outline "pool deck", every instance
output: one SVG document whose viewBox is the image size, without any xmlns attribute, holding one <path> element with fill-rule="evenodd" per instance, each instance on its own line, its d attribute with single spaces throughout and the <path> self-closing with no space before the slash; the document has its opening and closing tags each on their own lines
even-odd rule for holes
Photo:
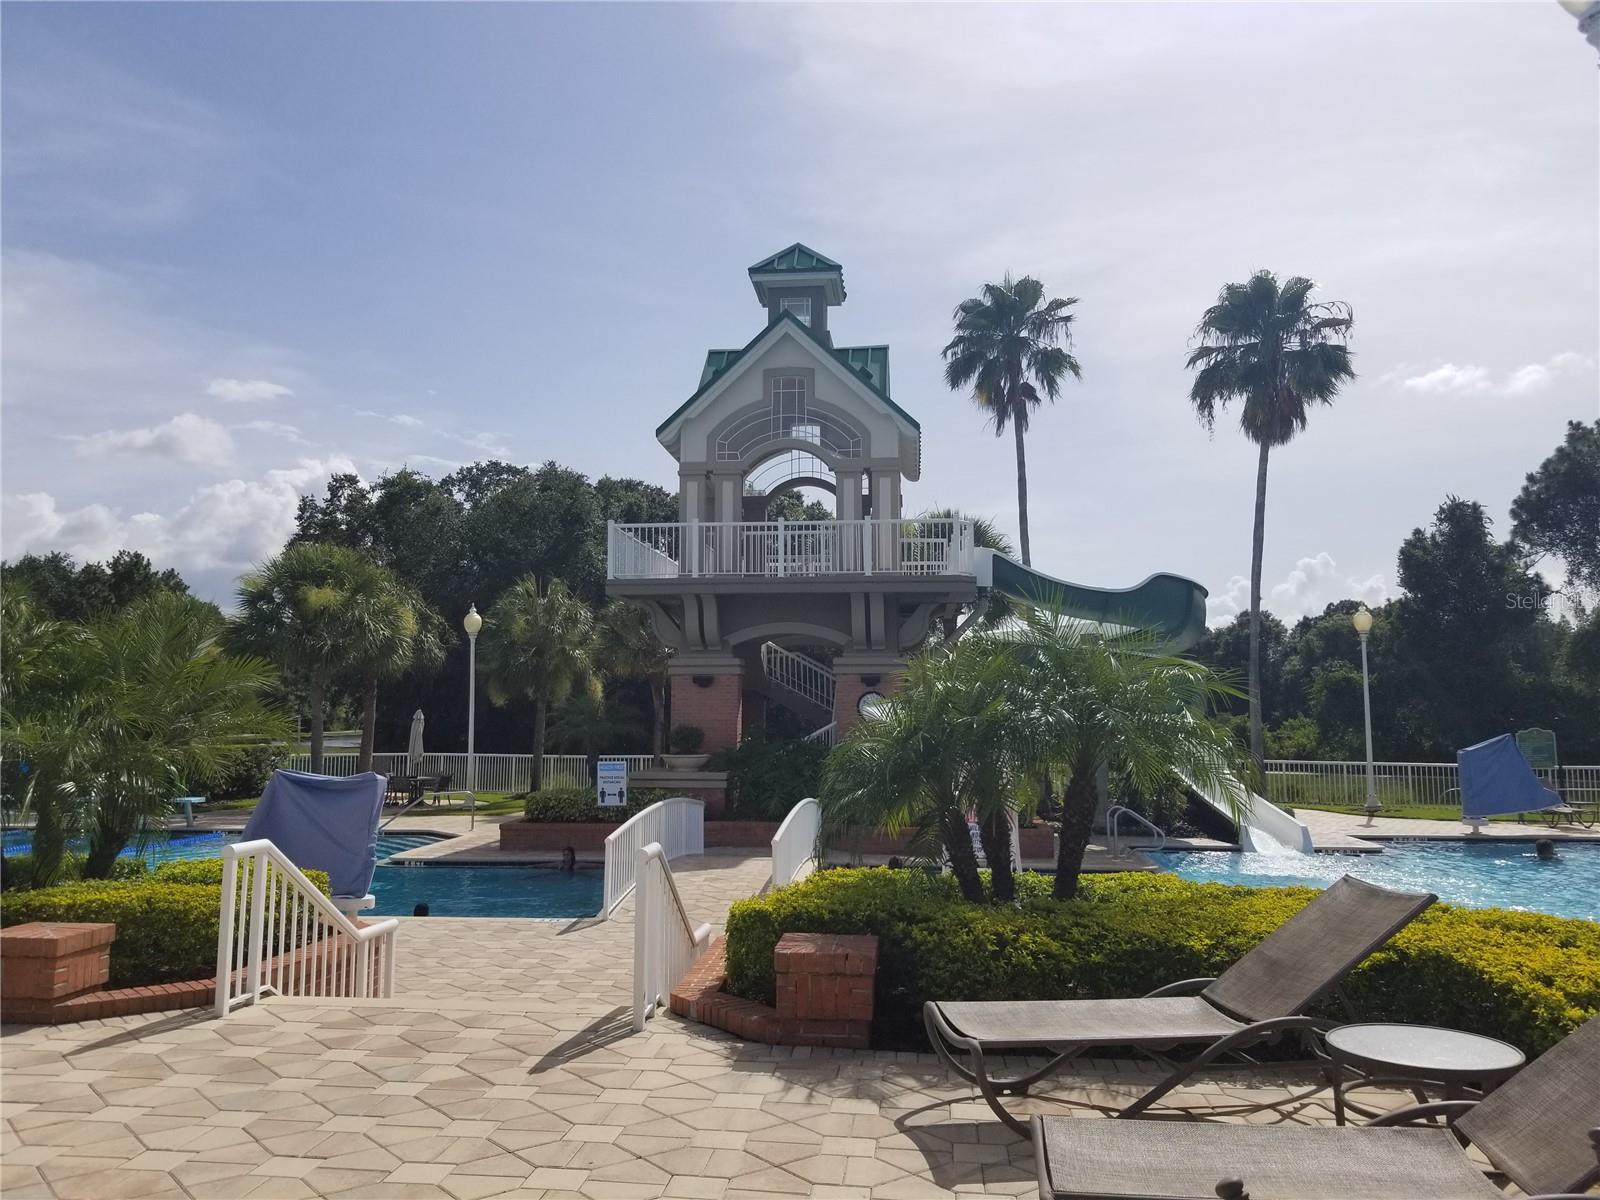
<svg viewBox="0 0 1600 1200">
<path fill-rule="evenodd" d="M 748 1043 L 664 1013 L 633 1034 L 628 1005 L 633 928 L 631 900 L 611 922 L 464 918 L 401 919 L 396 997 L 388 1001 L 267 1001 L 218 1021 L 208 1011 L 118 1018 L 55 1028 L 6 1027 L 0 1033 L 0 1186 L 7 1200 L 116 1200 L 120 1198 L 483 1197 L 607 1200 L 638 1198 L 881 1200 L 1036 1193 L 1031 1148 L 997 1123 L 973 1091 L 926 1054 L 781 1048 Z M 1312 1076 L 1298 1069 L 1256 1067 L 1203 1073 L 1170 1098 L 1187 1116 L 1261 1122 L 1329 1123 L 1328 1098 Z M 1066 1112 L 1090 1119 L 1150 1086 L 1153 1066 L 1087 1059 L 1017 1109 Z M 677 860 L 673 870 L 690 914 L 720 927 L 732 902 L 765 886 L 771 866 L 766 858 L 710 856 Z M 1256 1102 L 1273 1106 L 1249 1115 L 1227 1110 Z"/>
</svg>

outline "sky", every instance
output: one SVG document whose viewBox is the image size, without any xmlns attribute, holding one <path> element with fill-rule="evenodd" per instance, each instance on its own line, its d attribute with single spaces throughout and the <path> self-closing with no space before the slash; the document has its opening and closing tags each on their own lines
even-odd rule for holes
<svg viewBox="0 0 1600 1200">
<path fill-rule="evenodd" d="M 940 375 L 954 305 L 1009 270 L 1078 299 L 1074 344 L 1084 375 L 1035 418 L 1028 440 L 1033 561 L 1042 571 L 1113 588 L 1168 570 L 1205 583 L 1217 622 L 1246 607 L 1256 453 L 1226 416 L 1211 435 L 1193 417 L 1184 362 L 1197 318 L 1222 285 L 1262 268 L 1316 279 L 1319 298 L 1352 304 L 1357 380 L 1270 464 L 1264 575 L 1267 607 L 1289 620 L 1343 597 L 1392 598 L 1398 544 L 1451 494 L 1481 501 L 1505 536 L 1511 498 L 1573 420 L 1600 416 L 1600 70 L 1571 18 L 1547 0 L 1502 4 L 1172 5 L 4 4 L 0 80 L 0 484 L 5 558 L 59 548 L 95 560 L 131 545 L 225 603 L 237 574 L 275 552 L 292 529 L 296 500 L 342 469 L 371 480 L 405 464 L 435 476 L 485 456 L 675 484 L 675 465 L 652 432 L 695 388 L 706 348 L 743 345 L 764 321 L 744 268 L 797 239 L 843 264 L 850 299 L 829 320 L 839 344 L 890 344 L 895 399 L 923 424 L 923 478 L 906 489 L 907 512 L 952 505 L 1016 528 L 1014 451 Z"/>
</svg>

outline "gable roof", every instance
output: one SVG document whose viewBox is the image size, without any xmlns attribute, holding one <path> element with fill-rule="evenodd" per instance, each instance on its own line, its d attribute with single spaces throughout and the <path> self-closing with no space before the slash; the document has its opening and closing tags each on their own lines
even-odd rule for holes
<svg viewBox="0 0 1600 1200">
<path fill-rule="evenodd" d="M 888 369 L 888 347 L 835 348 L 828 345 L 807 325 L 786 310 L 743 347 L 737 350 L 712 350 L 708 352 L 700 383 L 695 392 L 666 418 L 656 429 L 657 438 L 682 417 L 754 347 L 787 322 L 792 329 L 798 331 L 822 353 L 841 365 L 849 375 L 880 400 L 920 438 L 920 423 L 891 399 L 887 391 Z M 882 387 L 878 381 L 879 372 L 874 367 L 881 367 Z"/>
<path fill-rule="evenodd" d="M 812 271 L 827 270 L 842 271 L 842 265 L 798 242 L 762 260 L 748 269 L 751 275 L 784 271 Z"/>
<path fill-rule="evenodd" d="M 767 286 L 771 284 L 821 285 L 824 289 L 826 303 L 830 305 L 842 304 L 846 298 L 841 265 L 798 242 L 750 266 L 748 273 L 759 301 L 764 305 L 768 303 Z"/>
</svg>

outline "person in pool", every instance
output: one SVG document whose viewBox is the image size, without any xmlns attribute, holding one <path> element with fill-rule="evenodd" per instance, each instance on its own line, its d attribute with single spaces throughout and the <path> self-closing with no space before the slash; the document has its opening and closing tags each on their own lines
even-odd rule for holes
<svg viewBox="0 0 1600 1200">
<path fill-rule="evenodd" d="M 429 905 L 425 902 L 419 902 L 414 906 L 413 917 L 425 917 L 430 915 L 430 910 Z"/>
<path fill-rule="evenodd" d="M 1549 839 L 1539 839 L 1535 845 L 1536 857 L 1542 861 L 1554 861 L 1558 858 L 1553 840 Z"/>
<path fill-rule="evenodd" d="M 575 871 L 576 867 L 576 858 L 575 849 L 569 845 L 563 849 L 560 867 L 559 869 L 563 871 Z"/>
</svg>

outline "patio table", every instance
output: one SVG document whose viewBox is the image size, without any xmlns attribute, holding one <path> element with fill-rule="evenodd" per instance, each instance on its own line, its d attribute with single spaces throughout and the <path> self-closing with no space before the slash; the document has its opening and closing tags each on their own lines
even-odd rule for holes
<svg viewBox="0 0 1600 1200">
<path fill-rule="evenodd" d="M 1361 1113 L 1344 1097 L 1348 1087 L 1399 1083 L 1410 1087 L 1420 1103 L 1427 1101 L 1426 1087 L 1442 1088 L 1444 1100 L 1465 1099 L 1469 1092 L 1481 1097 L 1525 1065 L 1523 1052 L 1501 1040 L 1447 1028 L 1395 1023 L 1364 1023 L 1339 1026 L 1324 1035 L 1324 1045 L 1331 1060 L 1336 1124 L 1344 1125 L 1346 1106 Z M 1352 1085 L 1345 1084 L 1346 1069 L 1356 1073 Z"/>
</svg>

